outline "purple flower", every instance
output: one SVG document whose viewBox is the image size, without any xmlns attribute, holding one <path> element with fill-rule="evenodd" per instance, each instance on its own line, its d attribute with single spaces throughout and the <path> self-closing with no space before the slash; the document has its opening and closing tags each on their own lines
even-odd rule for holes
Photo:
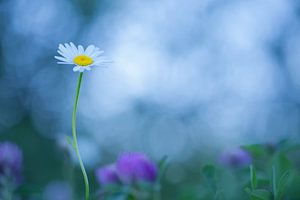
<svg viewBox="0 0 300 200">
<path fill-rule="evenodd" d="M 157 169 L 156 165 L 143 154 L 141 153 L 125 153 L 120 156 L 116 163 L 116 166 L 117 172 L 122 182 L 126 184 L 131 184 L 137 182 L 143 181 L 150 182 L 155 182 L 157 177 Z"/>
<path fill-rule="evenodd" d="M 9 173 L 10 176 L 11 174 L 16 181 L 20 181 L 21 177 L 21 173 L 23 160 L 22 152 L 17 145 L 14 144 L 9 142 L 4 142 L 0 143 L 0 175 L 2 175 L 6 173 Z"/>
<path fill-rule="evenodd" d="M 240 148 L 236 148 L 238 149 L 233 149 L 229 151 L 227 151 L 223 154 L 222 154 L 220 159 L 221 163 L 225 164 L 226 165 L 232 167 L 240 167 L 249 165 L 252 161 L 252 158 L 250 154 L 246 151 Z"/>
<path fill-rule="evenodd" d="M 116 184 L 120 183 L 120 181 L 117 174 L 116 169 L 117 168 L 113 165 L 109 165 L 102 167 L 96 170 L 95 174 L 96 176 L 96 178 L 101 185 Z"/>
</svg>

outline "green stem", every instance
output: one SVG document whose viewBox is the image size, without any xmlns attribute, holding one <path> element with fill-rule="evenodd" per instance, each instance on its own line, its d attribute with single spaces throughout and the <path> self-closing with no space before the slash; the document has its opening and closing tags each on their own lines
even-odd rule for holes
<svg viewBox="0 0 300 200">
<path fill-rule="evenodd" d="M 73 112 L 72 117 L 72 127 L 73 145 L 75 150 L 80 166 L 84 180 L 85 186 L 85 200 L 89 200 L 89 183 L 87 174 L 79 151 L 77 140 L 76 129 L 76 118 L 78 99 L 80 91 L 81 84 L 83 73 L 82 71 L 79 76 L 77 88 L 76 92 L 76 96 L 74 104 Z"/>
<path fill-rule="evenodd" d="M 275 166 L 272 166 L 272 181 L 273 191 L 274 195 L 273 193 L 274 197 L 274 200 L 278 200 L 277 191 L 277 180 L 275 179 L 277 179 L 276 175 L 276 171 Z"/>
</svg>

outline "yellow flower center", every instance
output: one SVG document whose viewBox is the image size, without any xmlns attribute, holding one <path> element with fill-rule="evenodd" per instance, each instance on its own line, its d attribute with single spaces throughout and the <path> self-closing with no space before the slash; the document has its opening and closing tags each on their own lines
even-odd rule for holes
<svg viewBox="0 0 300 200">
<path fill-rule="evenodd" d="M 80 66 L 87 66 L 93 63 L 93 59 L 88 56 L 84 55 L 79 55 L 75 57 L 73 61 L 74 63 Z"/>
</svg>

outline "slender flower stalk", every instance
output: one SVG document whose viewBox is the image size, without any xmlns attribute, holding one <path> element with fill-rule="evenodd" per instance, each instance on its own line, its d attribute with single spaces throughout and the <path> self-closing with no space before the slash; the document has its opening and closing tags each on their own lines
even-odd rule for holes
<svg viewBox="0 0 300 200">
<path fill-rule="evenodd" d="M 76 91 L 76 95 L 74 105 L 72 119 L 72 131 L 73 141 L 70 139 L 68 139 L 72 145 L 74 149 L 79 162 L 82 173 L 84 179 L 85 187 L 85 200 L 89 200 L 89 183 L 88 178 L 80 153 L 77 140 L 76 127 L 76 117 L 78 101 L 81 85 L 83 73 L 85 71 L 90 71 L 93 67 L 98 66 L 103 66 L 107 63 L 111 62 L 101 55 L 105 52 L 101 50 L 93 45 L 89 45 L 85 50 L 82 45 L 75 46 L 71 41 L 70 43 L 60 44 L 57 52 L 61 55 L 54 58 L 58 60 L 58 64 L 67 65 L 73 65 L 73 72 L 80 72 Z"/>
<path fill-rule="evenodd" d="M 82 173 L 84 179 L 85 187 L 85 200 L 89 200 L 89 183 L 87 174 L 80 154 L 77 140 L 76 127 L 76 117 L 78 101 L 81 85 L 82 80 L 83 72 L 80 72 L 79 76 L 78 83 L 76 91 L 76 95 L 74 105 L 72 119 L 72 127 L 73 145 L 74 149 L 79 162 Z"/>
</svg>

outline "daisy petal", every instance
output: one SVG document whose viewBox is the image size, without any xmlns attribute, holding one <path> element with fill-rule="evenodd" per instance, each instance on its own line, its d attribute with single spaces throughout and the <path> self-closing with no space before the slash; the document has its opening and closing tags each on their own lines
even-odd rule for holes
<svg viewBox="0 0 300 200">
<path fill-rule="evenodd" d="M 78 52 L 79 54 L 83 54 L 84 53 L 84 49 L 82 45 L 79 45 L 78 48 Z"/>
<path fill-rule="evenodd" d="M 62 44 L 59 44 L 59 49 L 61 52 L 66 53 L 67 52 L 67 48 Z"/>
<path fill-rule="evenodd" d="M 64 53 L 59 50 L 56 51 L 61 55 L 61 56 L 66 57 L 65 53 Z"/>
<path fill-rule="evenodd" d="M 57 56 L 55 56 L 55 59 L 66 62 L 69 62 L 69 60 L 63 57 Z"/>
<path fill-rule="evenodd" d="M 59 45 L 58 49 L 63 52 L 64 52 L 65 48 L 62 44 L 59 44 Z"/>
<path fill-rule="evenodd" d="M 68 55 L 64 53 L 62 53 L 62 52 L 58 50 L 57 52 L 61 55 L 60 56 L 68 60 L 72 60 L 72 58 Z"/>
<path fill-rule="evenodd" d="M 112 61 L 105 58 L 105 57 L 101 57 L 96 59 L 95 60 L 94 64 L 105 64 L 112 63 Z"/>
<path fill-rule="evenodd" d="M 88 71 L 92 70 L 91 69 L 91 68 L 92 67 L 88 66 L 84 68 Z"/>
<path fill-rule="evenodd" d="M 74 63 L 64 62 L 57 62 L 57 64 L 60 64 L 69 65 Z"/>
<path fill-rule="evenodd" d="M 84 72 L 84 67 L 80 67 L 78 71 L 80 72 Z"/>
<path fill-rule="evenodd" d="M 80 66 L 75 66 L 74 68 L 73 66 L 73 71 L 76 72 L 76 71 L 80 71 L 81 66 L 80 68 Z"/>
<path fill-rule="evenodd" d="M 65 46 L 67 50 L 72 57 L 76 56 L 75 52 L 73 52 L 73 50 L 71 46 L 67 43 L 65 43 Z"/>
<path fill-rule="evenodd" d="M 70 43 L 70 44 L 74 54 L 77 55 L 78 55 L 78 50 L 75 45 L 71 42 Z"/>
<path fill-rule="evenodd" d="M 61 44 L 59 44 L 59 50 L 66 56 L 70 58 L 71 57 L 73 57 L 72 54 L 69 49 L 68 49 L 64 46 Z"/>
<path fill-rule="evenodd" d="M 104 53 L 104 51 L 94 51 L 90 56 L 93 58 L 95 58 Z"/>
<path fill-rule="evenodd" d="M 92 54 L 95 48 L 95 46 L 93 45 L 89 45 L 85 51 L 84 53 L 89 56 Z"/>
</svg>

